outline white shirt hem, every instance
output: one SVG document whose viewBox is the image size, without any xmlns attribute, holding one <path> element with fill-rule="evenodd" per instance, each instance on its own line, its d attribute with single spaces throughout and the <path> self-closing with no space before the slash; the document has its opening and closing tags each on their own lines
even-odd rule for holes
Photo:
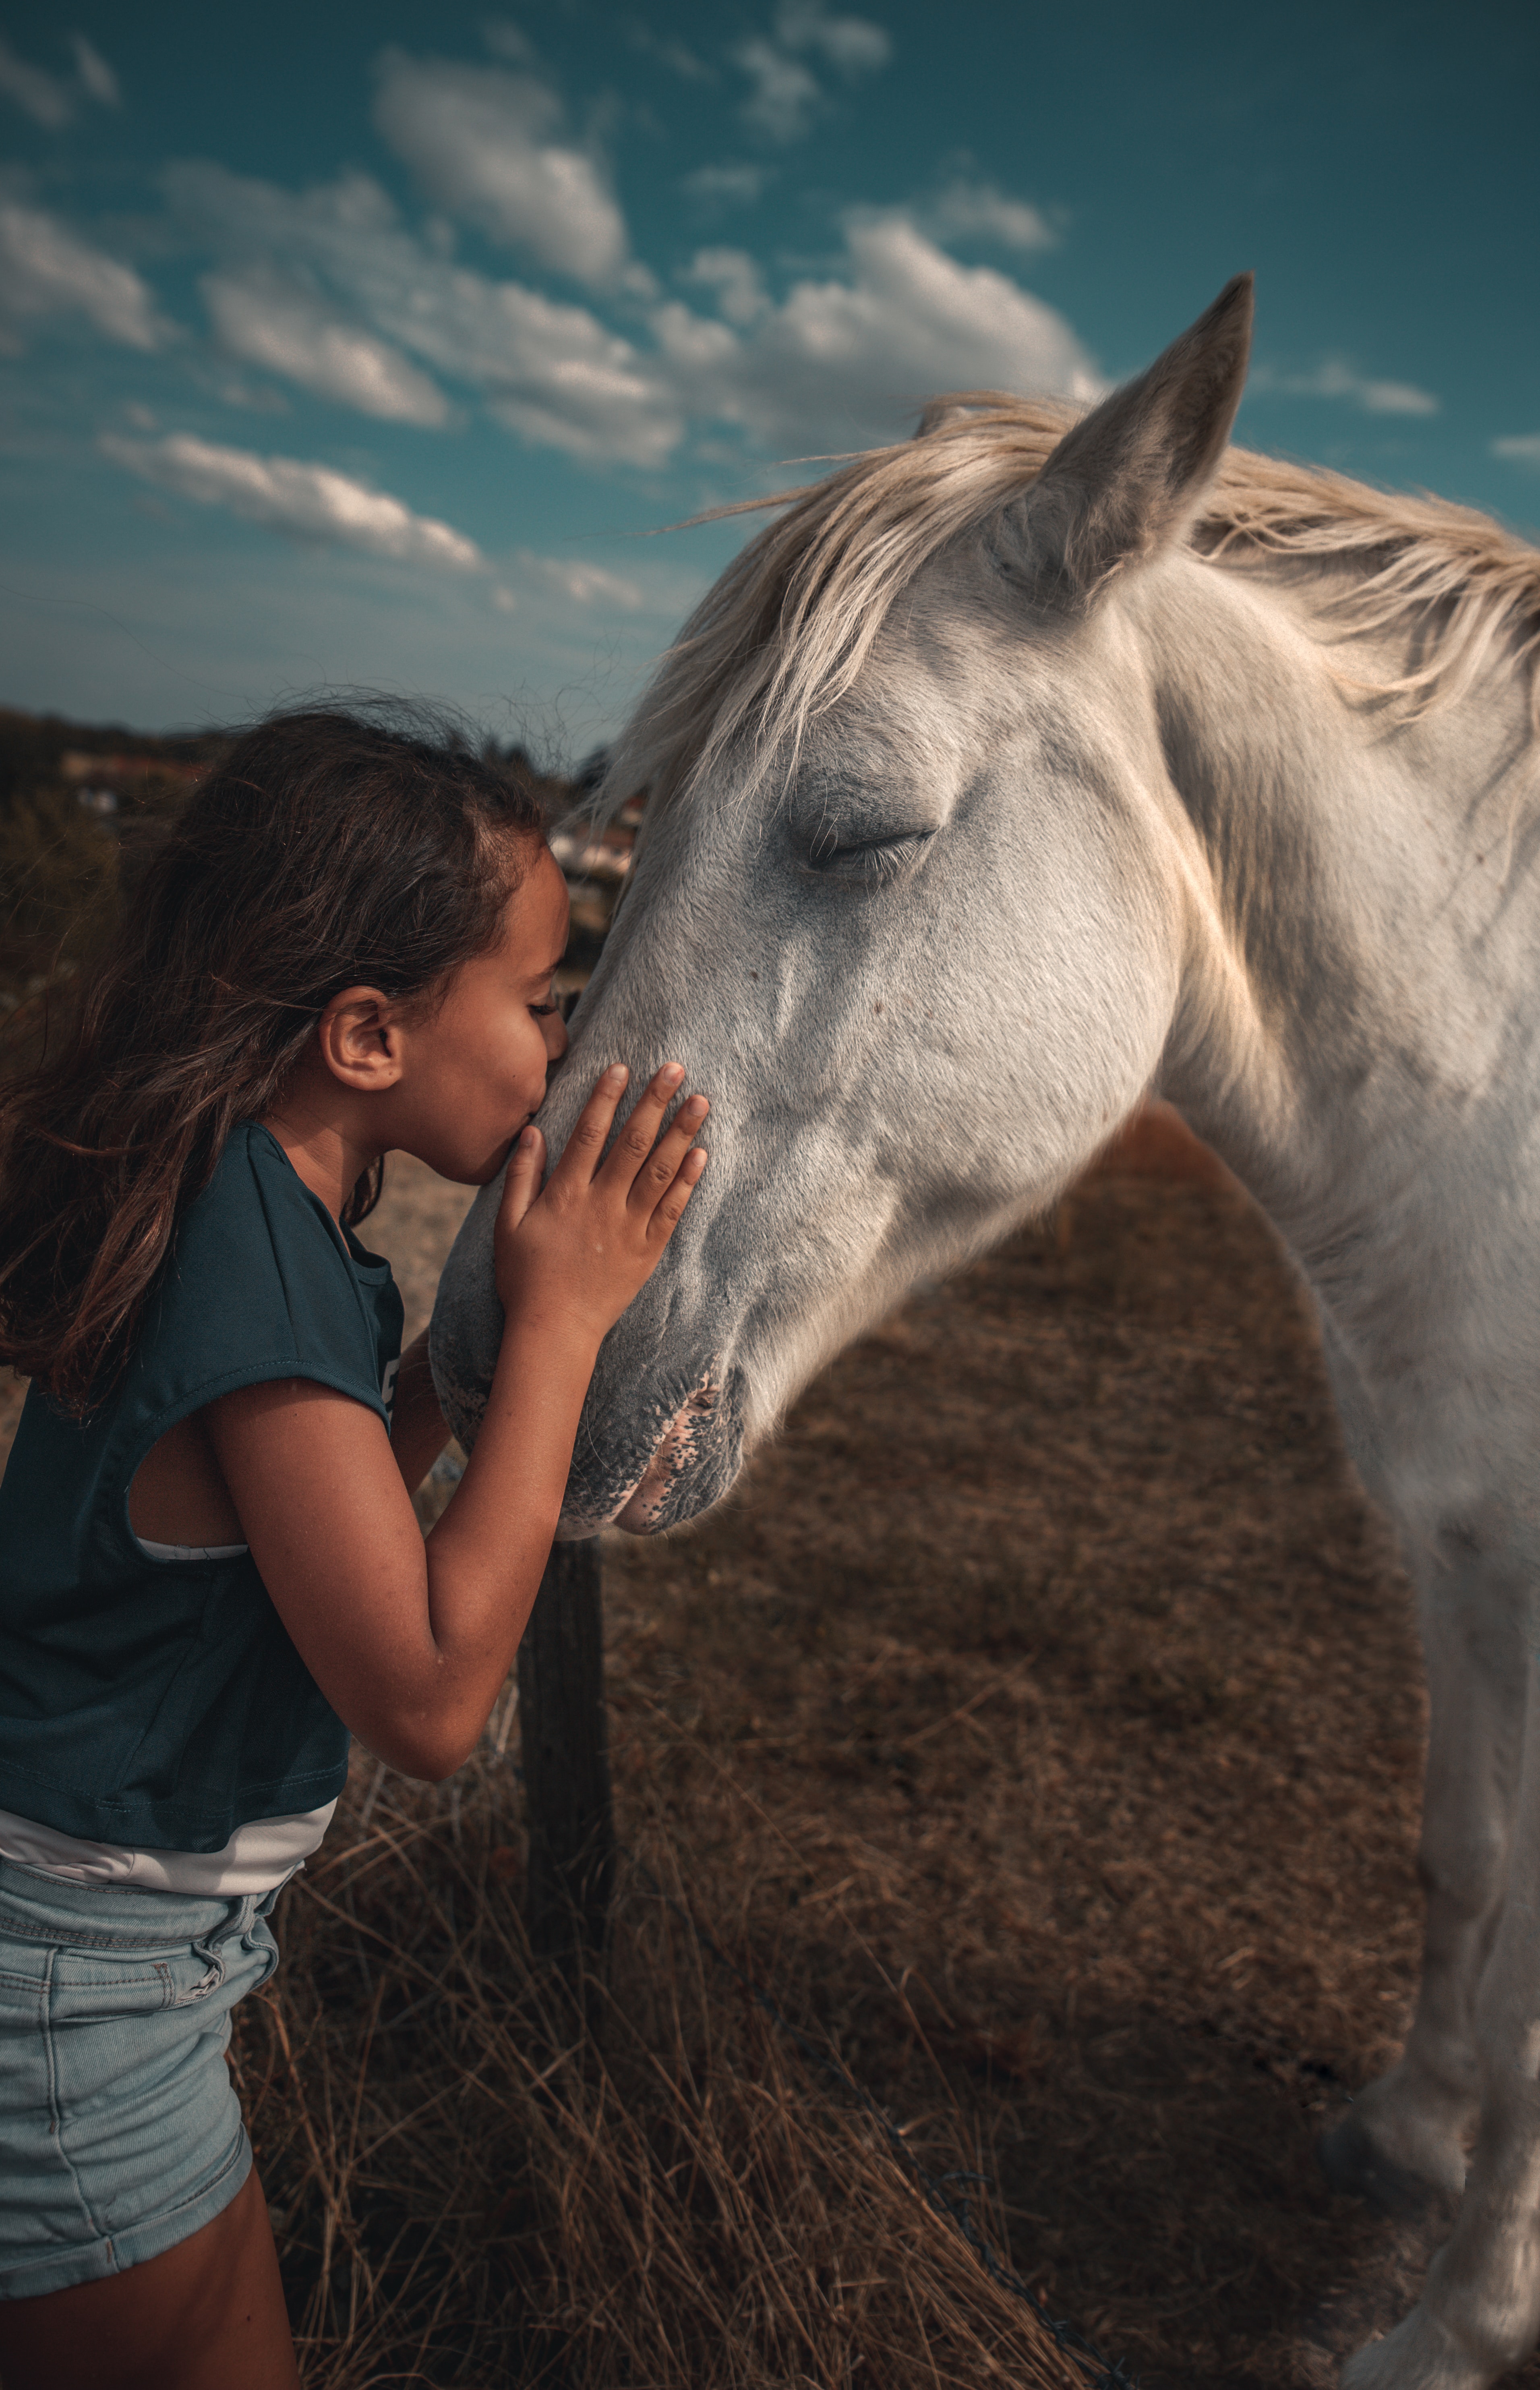
<svg viewBox="0 0 1540 2390">
<path fill-rule="evenodd" d="M 336 1799 L 313 1810 L 250 1821 L 238 1828 L 222 1850 L 211 1853 L 135 1848 L 77 1838 L 42 1823 L 0 1811 L 0 1858 L 83 1884 L 160 1890 L 193 1895 L 229 1897 L 265 1893 L 284 1883 L 320 1845 L 337 1805 Z"/>
</svg>

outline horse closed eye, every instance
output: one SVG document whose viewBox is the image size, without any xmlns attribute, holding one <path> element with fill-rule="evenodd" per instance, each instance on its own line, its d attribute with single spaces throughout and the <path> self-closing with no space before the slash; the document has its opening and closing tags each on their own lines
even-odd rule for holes
<svg viewBox="0 0 1540 2390">
<path fill-rule="evenodd" d="M 871 885 L 900 878 L 918 858 L 935 833 L 928 829 L 895 833 L 860 842 L 842 842 L 833 831 L 827 831 L 815 840 L 808 854 L 807 867 L 819 876 Z"/>
</svg>

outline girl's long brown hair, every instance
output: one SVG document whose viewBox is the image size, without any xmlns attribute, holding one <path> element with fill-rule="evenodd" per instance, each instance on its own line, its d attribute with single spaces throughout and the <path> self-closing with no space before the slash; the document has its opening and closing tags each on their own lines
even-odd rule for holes
<svg viewBox="0 0 1540 2390">
<path fill-rule="evenodd" d="M 246 732 L 205 781 L 151 858 L 60 1053 L 0 1088 L 0 1356 L 76 1412 L 100 1398 L 120 1373 L 184 1207 L 207 1183 L 234 1125 L 269 1111 L 331 997 L 350 984 L 374 985 L 393 1000 L 432 992 L 456 966 L 490 947 L 544 823 L 536 797 L 439 721 L 314 708 L 275 715 Z M 361 1220 L 379 1198 L 379 1168 L 354 1187 L 344 1218 Z"/>
</svg>

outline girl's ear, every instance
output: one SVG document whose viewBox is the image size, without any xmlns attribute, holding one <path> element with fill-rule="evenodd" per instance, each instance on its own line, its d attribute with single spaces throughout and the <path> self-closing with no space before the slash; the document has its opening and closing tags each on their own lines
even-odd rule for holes
<svg viewBox="0 0 1540 2390">
<path fill-rule="evenodd" d="M 378 1092 L 396 1085 L 402 1074 L 404 1043 L 396 1008 L 378 989 L 353 986 L 331 998 L 316 1029 L 320 1052 L 327 1068 L 340 1084 L 361 1092 Z"/>
</svg>

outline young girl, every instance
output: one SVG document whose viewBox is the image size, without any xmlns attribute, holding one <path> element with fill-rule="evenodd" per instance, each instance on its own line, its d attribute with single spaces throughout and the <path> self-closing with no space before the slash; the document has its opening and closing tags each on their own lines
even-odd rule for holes
<svg viewBox="0 0 1540 2390">
<path fill-rule="evenodd" d="M 544 1140 L 531 1121 L 567 1040 L 550 989 L 567 938 L 567 894 L 531 801 L 460 748 L 327 711 L 276 717 L 244 736 L 167 836 L 62 1058 L 0 1092 L 0 1356 L 33 1380 L 0 1495 L 0 2376 L 11 2390 L 281 2390 L 298 2380 L 265 2206 L 225 2061 L 232 2004 L 278 1964 L 266 1920 L 281 1885 L 320 1841 L 344 1781 L 350 1730 L 403 1772 L 442 1780 L 469 1754 L 507 1677 L 551 1545 L 582 1404 L 601 1339 L 652 1270 L 702 1168 L 699 1095 L 661 1127 L 684 1072 L 661 1070 L 605 1156 L 627 1071 L 607 1069 L 544 1192 Z M 495 1245 L 505 1333 L 481 1432 L 455 1498 L 424 1544 L 409 1496 L 446 1440 L 420 1340 L 399 1360 L 402 1309 L 388 1269 L 352 1233 L 379 1195 L 383 1155 L 400 1148 L 467 1185 L 492 1180 L 512 1148 Z"/>
</svg>

